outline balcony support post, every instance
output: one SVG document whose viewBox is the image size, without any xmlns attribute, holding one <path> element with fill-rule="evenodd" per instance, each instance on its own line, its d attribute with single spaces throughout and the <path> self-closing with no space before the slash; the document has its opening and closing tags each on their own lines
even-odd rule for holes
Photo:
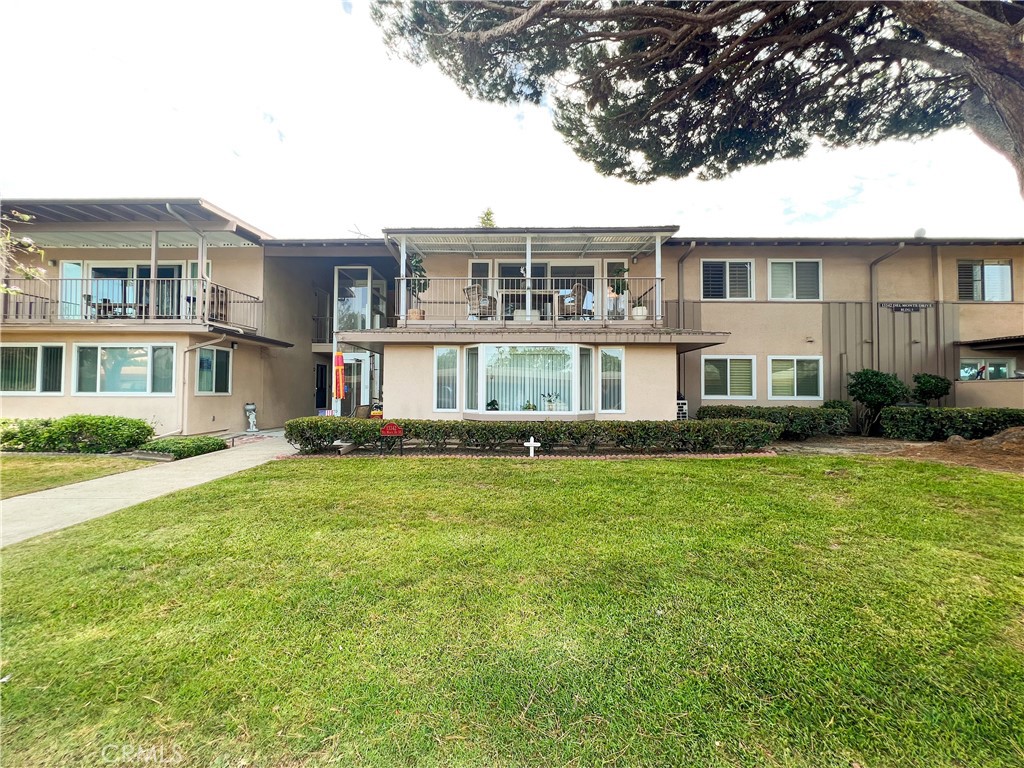
<svg viewBox="0 0 1024 768">
<path fill-rule="evenodd" d="M 525 270 L 526 274 L 525 291 L 525 316 L 528 321 L 532 319 L 532 236 L 527 233 L 525 245 Z"/>
<path fill-rule="evenodd" d="M 158 255 L 158 232 L 154 229 L 151 234 L 150 274 L 148 292 L 148 318 L 153 320 L 156 316 L 156 286 Z"/>
<path fill-rule="evenodd" d="M 662 238 L 660 234 L 655 235 L 655 298 L 656 304 L 654 314 L 655 322 L 661 321 L 662 311 L 663 292 L 662 277 Z"/>
<path fill-rule="evenodd" d="M 400 240 L 400 276 L 399 299 L 399 316 L 403 323 L 406 319 L 407 309 L 407 238 L 404 234 Z"/>
</svg>

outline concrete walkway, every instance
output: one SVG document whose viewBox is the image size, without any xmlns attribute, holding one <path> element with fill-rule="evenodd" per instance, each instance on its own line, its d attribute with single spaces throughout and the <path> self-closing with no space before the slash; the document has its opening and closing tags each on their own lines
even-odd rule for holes
<svg viewBox="0 0 1024 768">
<path fill-rule="evenodd" d="M 295 452 L 279 431 L 267 437 L 226 450 L 182 460 L 157 464 L 100 478 L 10 498 L 2 502 L 0 546 L 6 546 L 45 533 L 68 527 L 166 494 L 221 478 Z"/>
</svg>

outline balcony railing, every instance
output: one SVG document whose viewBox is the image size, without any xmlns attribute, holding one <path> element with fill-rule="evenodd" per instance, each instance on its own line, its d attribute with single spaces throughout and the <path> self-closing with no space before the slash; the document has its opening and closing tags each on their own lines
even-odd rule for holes
<svg viewBox="0 0 1024 768">
<path fill-rule="evenodd" d="M 413 325 L 421 321 L 431 325 L 527 324 L 538 325 L 556 325 L 589 322 L 611 325 L 643 325 L 663 326 L 665 322 L 665 302 L 661 298 L 664 278 L 429 278 L 396 279 L 396 302 L 400 307 L 404 281 L 406 308 L 404 320 L 399 313 L 398 325 Z"/>
<path fill-rule="evenodd" d="M 259 332 L 262 322 L 262 299 L 212 282 L 196 278 L 141 278 L 135 279 L 97 278 L 27 279 L 8 279 L 7 287 L 14 292 L 2 296 L 2 318 L 4 323 L 57 324 L 80 322 L 166 322 L 206 324 L 211 323 Z"/>
</svg>

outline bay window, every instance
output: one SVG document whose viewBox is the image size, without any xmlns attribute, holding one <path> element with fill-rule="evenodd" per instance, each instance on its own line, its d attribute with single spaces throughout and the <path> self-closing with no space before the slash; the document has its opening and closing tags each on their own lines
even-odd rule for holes
<svg viewBox="0 0 1024 768">
<path fill-rule="evenodd" d="M 173 394 L 175 346 L 171 345 L 117 344 L 99 344 L 95 345 L 75 345 L 75 393 L 82 394 L 153 395 Z"/>
<path fill-rule="evenodd" d="M 620 348 L 601 349 L 601 396 L 600 411 L 605 412 L 624 412 L 624 350 Z"/>
<path fill-rule="evenodd" d="M 439 347 L 434 350 L 435 392 L 434 411 L 453 411 L 457 409 L 458 350 L 455 348 Z"/>
<path fill-rule="evenodd" d="M 64 345 L 28 344 L 13 344 L 0 347 L 0 392 L 7 394 L 61 394 L 63 390 L 63 367 Z"/>
<path fill-rule="evenodd" d="M 231 375 L 232 351 L 228 349 L 214 348 L 200 348 L 198 352 L 197 363 L 198 367 L 197 380 L 197 392 L 201 394 L 231 394 Z"/>
</svg>

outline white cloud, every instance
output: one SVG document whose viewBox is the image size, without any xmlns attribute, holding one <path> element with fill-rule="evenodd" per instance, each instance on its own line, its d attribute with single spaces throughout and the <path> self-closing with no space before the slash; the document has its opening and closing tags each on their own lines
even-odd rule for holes
<svg viewBox="0 0 1024 768">
<path fill-rule="evenodd" d="M 374 235 L 384 226 L 471 226 L 485 206 L 493 207 L 500 225 L 679 224 L 683 235 L 901 235 L 925 226 L 930 236 L 1024 236 L 1024 209 L 1011 166 L 965 131 L 951 132 L 927 140 L 837 151 L 814 149 L 806 158 L 747 169 L 722 182 L 664 181 L 641 187 L 600 176 L 573 155 L 552 127 L 547 109 L 529 105 L 508 107 L 473 102 L 434 69 L 390 58 L 364 4 L 323 0 L 287 7 L 278 3 L 181 1 L 170 6 L 135 2 L 45 2 L 17 4 L 5 12 L 5 57 L 32 74 L 6 101 L 18 116 L 0 126 L 4 154 L 0 190 L 8 197 L 200 195 L 279 236 L 347 236 L 355 229 Z"/>
</svg>

